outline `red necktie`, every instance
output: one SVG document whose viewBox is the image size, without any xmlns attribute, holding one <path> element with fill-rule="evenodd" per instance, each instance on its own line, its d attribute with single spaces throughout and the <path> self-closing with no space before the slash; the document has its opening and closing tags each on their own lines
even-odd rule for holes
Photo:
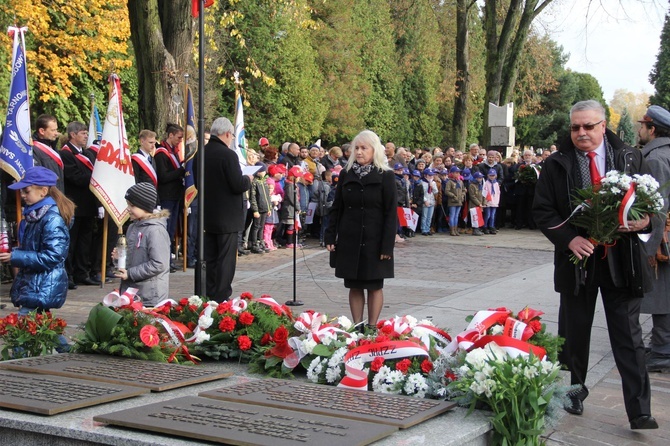
<svg viewBox="0 0 670 446">
<path fill-rule="evenodd" d="M 588 152 L 587 155 L 589 158 L 589 168 L 591 179 L 592 185 L 597 185 L 601 184 L 601 178 L 602 178 L 600 174 L 595 160 L 596 154 L 595 152 Z"/>
</svg>

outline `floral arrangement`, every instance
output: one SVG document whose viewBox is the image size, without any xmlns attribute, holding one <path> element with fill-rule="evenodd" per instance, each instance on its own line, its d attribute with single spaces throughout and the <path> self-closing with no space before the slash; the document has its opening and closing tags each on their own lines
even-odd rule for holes
<svg viewBox="0 0 670 446">
<path fill-rule="evenodd" d="M 411 316 L 398 317 L 378 322 L 376 331 L 361 333 L 357 332 L 349 319 L 344 316 L 331 319 L 324 315 L 311 311 L 302 314 L 297 318 L 293 328 L 297 332 L 297 336 L 275 340 L 261 350 L 260 354 L 252 364 L 252 371 L 263 372 L 275 376 L 290 376 L 299 365 L 306 370 L 307 378 L 312 382 L 386 393 L 401 394 L 419 397 L 435 396 L 426 376 L 433 368 L 432 360 L 440 356 L 440 350 L 450 342 L 449 335 L 436 327 L 429 320 L 419 321 Z"/>
<path fill-rule="evenodd" d="M 493 416 L 489 418 L 493 426 L 492 445 L 539 445 L 541 434 L 545 426 L 545 416 L 551 400 L 560 380 L 559 373 L 560 367 L 558 363 L 546 360 L 542 360 L 533 354 L 512 356 L 492 341 L 482 348 L 473 349 L 463 357 L 463 364 L 455 371 L 454 380 L 448 386 L 453 395 L 460 395 L 460 401 L 469 402 L 469 414 L 473 411 L 478 403 L 482 403 L 493 411 Z"/>
<path fill-rule="evenodd" d="M 536 164 L 521 164 L 514 177 L 519 183 L 526 184 L 533 184 L 537 183 L 542 167 Z"/>
<path fill-rule="evenodd" d="M 40 312 L 34 311 L 24 316 L 20 316 L 16 313 L 10 314 L 4 318 L 0 318 L 0 339 L 3 343 L 0 355 L 3 360 L 37 356 L 49 354 L 60 345 L 59 336 L 63 334 L 67 324 L 62 318 L 54 318 L 50 312 Z"/>
<path fill-rule="evenodd" d="M 663 198 L 658 191 L 659 183 L 650 175 L 635 174 L 631 176 L 618 171 L 613 170 L 606 173 L 599 184 L 576 190 L 574 198 L 575 209 L 569 219 L 573 225 L 585 229 L 590 241 L 595 245 L 611 246 L 624 234 L 618 231 L 621 225 L 628 227 L 628 219 L 637 220 L 643 218 L 645 214 L 653 214 L 660 213 L 663 207 Z M 573 263 L 579 263 L 578 259 L 572 255 Z"/>
<path fill-rule="evenodd" d="M 101 304 L 93 308 L 86 323 L 84 335 L 77 340 L 74 351 L 85 353 L 90 352 L 111 354 L 134 358 L 173 362 L 186 359 L 196 363 L 202 355 L 214 359 L 235 358 L 250 360 L 254 349 L 269 342 L 271 336 L 278 328 L 292 324 L 292 315 L 287 307 L 280 305 L 267 295 L 256 299 L 248 292 L 234 299 L 221 303 L 194 296 L 176 301 L 169 299 L 152 308 L 146 308 L 134 298 L 134 294 L 131 290 L 127 296 L 116 295 L 111 299 L 105 298 L 109 306 Z"/>
</svg>

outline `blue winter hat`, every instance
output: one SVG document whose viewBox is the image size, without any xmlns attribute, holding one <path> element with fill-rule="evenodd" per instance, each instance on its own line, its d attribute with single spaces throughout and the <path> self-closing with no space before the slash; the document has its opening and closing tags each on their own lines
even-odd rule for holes
<svg viewBox="0 0 670 446">
<path fill-rule="evenodd" d="M 421 176 L 421 172 L 418 170 L 413 170 L 412 172 L 412 176 L 420 177 Z"/>
<path fill-rule="evenodd" d="M 479 171 L 478 171 L 476 172 L 475 172 L 473 176 L 475 179 L 482 178 L 485 176 Z"/>
<path fill-rule="evenodd" d="M 469 168 L 464 168 L 462 171 L 462 175 L 467 177 L 468 176 L 472 173 L 471 172 Z"/>
<path fill-rule="evenodd" d="M 407 168 L 403 168 L 402 174 L 405 175 L 410 175 L 410 170 Z"/>
<path fill-rule="evenodd" d="M 449 169 L 449 173 L 456 173 L 461 172 L 461 169 L 458 168 L 458 166 L 453 166 Z"/>
<path fill-rule="evenodd" d="M 27 169 L 22 179 L 18 182 L 17 182 L 6 187 L 10 188 L 8 189 L 17 190 L 33 185 L 38 186 L 56 186 L 58 179 L 58 177 L 56 173 L 42 166 L 35 166 Z"/>
<path fill-rule="evenodd" d="M 487 175 L 490 176 L 496 176 L 497 178 L 497 171 L 495 169 L 491 169 L 489 170 Z"/>
<path fill-rule="evenodd" d="M 400 163 L 395 163 L 393 167 L 393 170 L 398 170 L 403 169 L 404 166 Z"/>
<path fill-rule="evenodd" d="M 431 168 L 427 168 L 423 171 L 423 175 L 426 176 L 431 175 L 431 176 L 435 175 L 435 170 L 434 170 Z"/>
</svg>

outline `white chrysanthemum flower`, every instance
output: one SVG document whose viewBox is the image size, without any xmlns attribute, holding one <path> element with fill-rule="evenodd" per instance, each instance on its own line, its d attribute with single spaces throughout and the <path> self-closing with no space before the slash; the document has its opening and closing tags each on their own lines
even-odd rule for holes
<svg viewBox="0 0 670 446">
<path fill-rule="evenodd" d="M 305 339 L 301 342 L 302 346 L 301 347 L 304 352 L 308 355 L 312 353 L 312 352 L 315 346 L 316 348 L 317 343 L 312 337 L 308 337 L 310 338 Z"/>
<path fill-rule="evenodd" d="M 326 371 L 325 377 L 327 382 L 332 384 L 340 380 L 341 376 L 341 368 L 339 367 L 328 367 Z"/>
<path fill-rule="evenodd" d="M 405 394 L 420 398 L 425 397 L 426 392 L 428 389 L 428 384 L 425 379 L 420 373 L 415 373 L 408 376 L 403 387 L 403 390 Z"/>
<path fill-rule="evenodd" d="M 200 344 L 205 341 L 207 341 L 210 339 L 210 335 L 204 331 L 199 331 L 196 336 L 196 338 L 194 341 L 195 344 Z"/>
<path fill-rule="evenodd" d="M 307 370 L 307 378 L 314 383 L 318 383 L 321 374 L 323 370 L 323 362 L 327 362 L 325 359 L 322 363 L 322 357 L 317 357 L 312 360 Z"/>
<path fill-rule="evenodd" d="M 189 297 L 188 300 L 189 305 L 193 305 L 197 307 L 201 306 L 202 304 L 202 300 L 199 296 L 195 295 L 193 295 Z"/>
<path fill-rule="evenodd" d="M 345 331 L 347 331 L 351 328 L 353 324 L 351 320 L 347 317 L 345 316 L 342 316 L 338 317 L 337 322 Z"/>
<path fill-rule="evenodd" d="M 349 350 L 345 347 L 341 347 L 335 351 L 329 360 L 328 365 L 331 366 L 338 366 L 342 363 L 344 358 L 348 351 Z"/>
<path fill-rule="evenodd" d="M 210 327 L 213 323 L 213 318 L 209 316 L 203 315 L 199 317 L 198 321 L 198 325 L 201 329 L 205 330 Z"/>
<path fill-rule="evenodd" d="M 482 371 L 478 371 L 480 370 L 474 372 L 474 378 L 476 382 L 481 382 L 485 381 L 488 377 L 488 375 Z"/>
<path fill-rule="evenodd" d="M 323 345 L 328 346 L 334 341 L 336 340 L 336 335 L 331 332 L 327 332 L 320 336 L 320 340 Z"/>
</svg>

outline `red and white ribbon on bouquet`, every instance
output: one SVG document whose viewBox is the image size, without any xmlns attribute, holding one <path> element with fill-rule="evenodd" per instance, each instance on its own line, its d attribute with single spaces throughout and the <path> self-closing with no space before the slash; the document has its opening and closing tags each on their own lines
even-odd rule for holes
<svg viewBox="0 0 670 446">
<path fill-rule="evenodd" d="M 405 317 L 400 317 L 396 316 L 393 318 L 382 321 L 380 325 L 378 323 L 378 326 L 382 332 L 387 333 L 382 329 L 386 326 L 391 326 L 394 332 L 390 334 L 395 337 L 408 334 L 410 333 L 412 329 L 410 324 Z"/>
<path fill-rule="evenodd" d="M 337 337 L 337 333 L 343 333 L 348 336 L 346 331 L 336 327 L 323 323 L 325 316 L 317 312 L 305 312 L 300 315 L 294 324 L 294 328 L 305 334 L 311 333 L 314 340 L 318 343 L 322 343 L 325 337 L 332 337 L 333 339 Z"/>
<path fill-rule="evenodd" d="M 630 187 L 624 196 L 621 204 L 619 208 L 619 224 L 623 226 L 627 229 L 629 229 L 628 220 L 628 212 L 635 202 L 636 198 L 636 183 L 631 181 Z"/>
<path fill-rule="evenodd" d="M 426 348 L 412 341 L 387 341 L 385 342 L 375 343 L 357 347 L 346 354 L 344 359 L 346 375 L 337 386 L 358 390 L 368 390 L 368 371 L 364 369 L 365 363 L 373 361 L 376 357 L 381 357 L 385 359 L 396 359 L 417 356 L 429 356 Z"/>
<path fill-rule="evenodd" d="M 281 314 L 288 315 L 283 307 L 273 298 L 268 295 L 263 295 L 259 298 L 255 298 L 251 300 L 270 306 L 277 314 Z"/>
<path fill-rule="evenodd" d="M 430 339 L 431 337 L 437 340 L 438 344 L 437 349 L 441 351 L 450 344 L 452 340 L 450 335 L 437 327 L 425 324 L 418 324 L 413 328 L 412 333 L 421 339 L 422 342 L 428 350 L 430 347 Z"/>
<path fill-rule="evenodd" d="M 103 298 L 103 305 L 110 307 L 121 307 L 128 306 L 137 301 L 135 300 L 138 290 L 137 288 L 127 288 L 123 294 L 119 294 L 119 290 L 115 289 Z"/>
<path fill-rule="evenodd" d="M 444 350 L 447 353 L 453 353 L 459 349 L 466 350 L 470 349 L 476 340 L 485 335 L 487 330 L 494 325 L 502 322 L 501 319 L 509 317 L 510 311 L 507 310 L 483 310 L 477 312 L 473 317 L 468 326 L 465 330 L 457 335 L 455 339 L 451 341 Z"/>
<path fill-rule="evenodd" d="M 520 356 L 527 356 L 532 352 L 534 356 L 535 356 L 542 360 L 546 359 L 546 351 L 542 348 L 521 340 L 502 335 L 488 335 L 480 338 L 473 344 L 472 348 L 482 348 L 487 344 L 491 342 L 495 343 L 513 358 Z"/>
</svg>

